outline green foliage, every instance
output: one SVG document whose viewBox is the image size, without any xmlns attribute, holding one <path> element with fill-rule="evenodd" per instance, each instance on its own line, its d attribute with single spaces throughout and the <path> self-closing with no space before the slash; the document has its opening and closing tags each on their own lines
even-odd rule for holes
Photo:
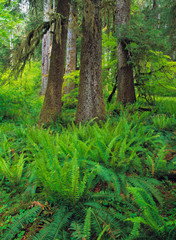
<svg viewBox="0 0 176 240">
<path fill-rule="evenodd" d="M 154 126 L 158 129 L 174 129 L 174 128 L 176 125 L 176 119 L 174 115 L 170 117 L 169 117 L 166 115 L 158 115 L 154 116 L 152 120 L 153 120 Z"/>
<path fill-rule="evenodd" d="M 139 188 L 129 188 L 129 190 L 134 197 L 135 200 L 139 206 L 139 207 L 142 212 L 142 216 L 138 217 L 139 216 L 135 217 L 126 219 L 128 221 L 132 221 L 134 224 L 133 231 L 132 229 L 131 235 L 129 239 L 132 239 L 138 236 L 139 234 L 140 223 L 146 224 L 150 225 L 149 226 L 157 231 L 159 231 L 160 226 L 164 223 L 163 222 L 155 203 L 149 194 L 145 191 Z"/>
<path fill-rule="evenodd" d="M 158 188 L 161 188 L 161 183 L 152 177 L 164 177 L 174 169 L 173 163 L 165 161 L 165 142 L 161 131 L 155 129 L 150 113 L 135 113 L 131 114 L 132 108 L 128 107 L 125 111 L 122 107 L 120 116 L 108 119 L 106 123 L 90 123 L 77 126 L 73 124 L 65 128 L 58 125 L 58 130 L 50 128 L 46 129 L 24 126 L 18 126 L 8 123 L 1 125 L 0 137 L 1 145 L 1 156 L 7 163 L 1 165 L 9 167 L 8 174 L 1 170 L 1 186 L 5 198 L 3 204 L 7 206 L 1 210 L 9 216 L 8 207 L 5 203 L 10 201 L 9 191 L 13 186 L 11 182 L 16 176 L 13 165 L 13 155 L 10 149 L 15 148 L 16 157 L 25 155 L 22 175 L 18 178 L 18 182 L 23 188 L 16 185 L 16 189 L 24 199 L 41 199 L 50 203 L 53 209 L 48 211 L 56 212 L 49 219 L 45 210 L 39 215 L 35 216 L 36 220 L 31 220 L 31 224 L 27 223 L 19 226 L 13 236 L 17 237 L 20 230 L 29 232 L 30 237 L 32 233 L 32 227 L 37 228 L 36 221 L 40 221 L 42 229 L 33 239 L 86 239 L 98 238 L 102 240 L 111 239 L 133 239 L 143 235 L 148 236 L 151 232 L 156 236 L 167 234 L 172 237 L 175 232 L 173 218 L 164 220 L 159 211 L 164 203 Z M 7 228 L 11 225 L 12 215 L 18 215 L 14 212 L 8 220 L 3 216 L 1 232 L 8 232 Z M 20 207 L 16 197 L 15 203 Z M 13 173 L 14 178 L 10 178 Z M 14 191 L 13 195 L 18 194 Z"/>
<path fill-rule="evenodd" d="M 64 232 L 63 228 L 67 226 L 68 222 L 72 215 L 72 213 L 67 211 L 67 209 L 63 207 L 57 210 L 53 217 L 54 218 L 53 222 L 46 227 L 38 234 L 34 237 L 33 236 L 33 240 L 56 240 L 61 239 L 66 240 L 66 238 L 64 236 Z"/>
<path fill-rule="evenodd" d="M 41 62 L 31 61 L 31 67 L 26 66 L 22 76 L 17 79 L 8 79 L 9 71 L 0 74 L 0 192 L 0 239 L 20 239 L 24 236 L 28 239 L 59 239 L 72 240 L 95 239 L 99 240 L 116 239 L 174 239 L 176 235 L 175 190 L 174 183 L 168 180 L 175 177 L 175 144 L 176 106 L 174 97 L 176 93 L 175 68 L 175 62 L 169 57 L 171 44 L 173 49 L 172 36 L 174 32 L 172 20 L 174 20 L 174 4 L 167 1 L 160 1 L 161 7 L 151 8 L 151 1 L 147 1 L 147 7 L 143 7 L 143 1 L 132 1 L 131 22 L 118 32 L 118 41 L 122 40 L 129 51 L 128 61 L 133 64 L 136 89 L 139 97 L 144 98 L 149 103 L 157 104 L 152 108 L 141 108 L 142 100 L 134 105 L 124 107 L 119 104 L 107 106 L 109 113 L 106 122 L 96 123 L 92 121 L 86 124 L 77 126 L 73 123 L 78 96 L 79 70 L 64 77 L 67 83 L 74 81 L 76 88 L 69 94 L 63 96 L 63 112 L 56 124 L 47 129 L 34 127 L 44 98 L 39 96 L 41 75 Z M 116 83 L 117 71 L 117 58 L 116 51 L 117 41 L 112 20 L 114 17 L 109 10 L 110 5 L 114 7 L 113 3 L 103 3 L 103 8 L 108 5 L 104 12 L 105 17 L 102 39 L 103 50 L 102 55 L 102 71 L 105 100 L 109 95 Z M 1 22 L 0 50 L 2 58 L 0 62 L 0 71 L 10 56 L 9 45 L 9 37 L 14 26 L 19 26 L 19 16 L 14 11 L 18 5 L 16 1 L 12 2 L 11 9 L 1 0 L 0 4 Z M 39 13 L 30 11 L 30 15 L 26 19 L 27 24 L 25 28 L 30 31 L 25 44 L 30 52 L 37 43 L 37 31 L 34 39 L 31 31 L 34 27 L 41 31 L 42 9 L 42 2 L 37 1 Z M 80 41 L 80 36 L 77 45 L 79 57 Z M 12 44 L 16 41 L 15 28 Z M 27 40 L 31 37 L 32 45 L 28 45 Z M 158 14 L 162 17 L 158 23 Z M 38 50 L 38 59 L 42 50 Z M 167 16 L 167 23 L 162 16 Z M 38 36 L 42 36 L 43 30 Z M 144 110 L 149 112 L 140 113 Z M 159 179 L 169 179 L 163 181 Z M 80 60 L 78 56 L 78 65 Z"/>
<path fill-rule="evenodd" d="M 78 70 L 76 70 L 68 74 L 65 74 L 64 77 L 65 83 L 64 81 L 63 87 L 66 86 L 67 83 L 70 84 L 72 83 L 79 84 L 79 77 L 80 71 Z"/>
<path fill-rule="evenodd" d="M 166 12 L 168 11 L 161 7 L 166 4 L 162 2 L 160 7 L 156 0 L 156 6 L 150 7 L 153 5 L 148 3 L 148 7 L 141 7 L 141 2 L 137 1 L 133 1 L 132 5 L 132 9 L 131 20 L 125 25 L 120 26 L 118 33 L 118 41 L 122 41 L 125 45 L 129 52 L 128 62 L 133 65 L 134 76 L 136 83 L 137 92 L 139 97 L 143 98 L 149 103 L 155 103 L 155 95 L 170 96 L 176 96 L 175 68 L 175 62 L 171 60 L 171 55 L 170 51 L 172 43 L 169 38 L 167 34 L 165 34 L 167 28 L 165 20 L 161 17 L 164 11 Z M 166 7 L 170 9 L 170 5 Z M 174 16 L 172 17 L 174 22 Z M 158 16 L 160 17 L 158 20 Z M 165 25 L 163 24 L 165 21 Z"/>
<path fill-rule="evenodd" d="M 1 84 L 0 97 L 0 119 L 4 121 L 14 121 L 25 122 L 32 121 L 37 122 L 38 114 L 40 110 L 42 102 L 42 99 L 37 95 L 38 93 L 34 95 L 34 91 L 39 91 L 41 75 L 40 62 L 31 62 L 31 67 L 27 66 L 22 76 L 16 80 L 12 79 L 8 79 L 9 72 L 3 74 L 0 80 Z M 29 72 L 30 69 L 30 74 Z"/>
<path fill-rule="evenodd" d="M 84 223 L 84 235 L 87 240 L 90 240 L 91 230 L 91 207 L 87 209 L 87 211 Z"/>
<path fill-rule="evenodd" d="M 165 55 L 161 52 L 152 51 L 150 50 L 146 60 L 141 60 L 135 69 L 136 75 L 136 80 L 139 97 L 141 97 L 145 98 L 148 102 L 153 103 L 154 103 L 157 95 L 164 96 L 175 96 L 176 92 L 175 71 L 175 62 L 170 61 L 170 57 Z"/>
<path fill-rule="evenodd" d="M 4 68 L 7 68 L 10 63 L 11 54 L 10 53 L 10 47 L 12 47 L 17 40 L 18 36 L 21 31 L 22 27 L 22 19 L 19 13 L 19 6 L 18 1 L 12 1 L 11 5 L 8 4 L 6 0 L 1 0 L 0 3 L 0 53 L 1 57 L 0 62 L 0 72 L 4 70 Z"/>
<path fill-rule="evenodd" d="M 116 52 L 117 38 L 112 35 L 112 33 L 109 34 L 109 35 L 105 33 L 105 30 L 103 30 L 102 41 L 103 54 L 102 55 L 102 67 L 103 87 L 104 92 L 106 99 L 109 95 L 109 92 L 112 91 L 114 85 L 116 81 L 117 71 L 117 54 Z"/>
<path fill-rule="evenodd" d="M 0 18 L 1 38 L 1 44 L 7 44 L 7 42 L 9 47 L 10 45 L 9 37 L 12 32 L 11 31 L 15 29 L 16 25 L 20 23 L 19 14 L 14 14 L 15 11 L 14 11 L 18 6 L 18 5 L 17 1 L 13 1 L 11 6 L 8 6 L 5 0 L 1 0 L 0 3 L 0 12 L 1 18 Z M 6 8 L 5 6 L 6 4 Z"/>
<path fill-rule="evenodd" d="M 69 204 L 75 204 L 82 196 L 86 187 L 87 180 L 88 176 L 88 173 L 80 174 L 79 164 L 77 159 L 74 155 L 70 161 L 67 156 L 63 162 L 59 161 L 58 157 L 59 153 L 58 145 L 54 144 L 53 138 L 48 135 L 48 132 L 43 132 L 43 135 L 39 135 L 33 131 L 31 136 L 28 136 L 29 140 L 34 148 L 32 153 L 35 154 L 35 165 L 37 168 L 37 175 L 48 197 L 50 197 L 56 200 L 58 199 L 62 199 L 71 203 Z"/>
<path fill-rule="evenodd" d="M 170 116 L 175 115 L 176 111 L 176 99 L 173 97 L 157 97 L 156 100 L 156 106 L 158 110 L 158 113 L 161 114 L 166 114 Z"/>
<path fill-rule="evenodd" d="M 69 93 L 64 93 L 62 100 L 63 102 L 63 108 L 65 113 L 68 109 L 75 109 L 77 105 L 78 99 L 78 93 L 79 79 L 79 75 L 80 71 L 78 70 L 77 70 L 72 72 L 68 74 L 66 74 L 64 75 L 63 92 L 64 92 L 65 87 L 69 86 L 74 84 L 74 89 Z M 71 122 L 75 116 L 75 112 L 74 110 L 72 116 L 70 111 L 71 118 L 70 121 Z M 68 121 L 68 113 L 67 116 L 67 120 L 65 121 Z"/>
<path fill-rule="evenodd" d="M 15 185 L 19 185 L 21 181 L 23 172 L 24 172 L 24 167 L 26 159 L 25 158 L 25 154 L 21 152 L 18 153 L 14 147 L 15 147 L 8 138 L 4 135 L 2 137 L 0 136 L 1 147 L 0 150 L 0 176 L 2 176 L 6 178 L 13 186 Z"/>
<path fill-rule="evenodd" d="M 133 196 L 141 211 L 141 216 L 139 216 L 131 218 L 125 219 L 134 223 L 133 229 L 128 239 L 135 239 L 135 238 L 140 236 L 140 226 L 141 224 L 148 225 L 151 229 L 153 237 L 157 237 L 159 239 L 172 239 L 172 238 L 176 232 L 174 227 L 175 225 L 175 220 L 168 221 L 163 218 L 160 214 L 158 209 L 157 208 L 156 204 L 151 197 L 147 192 L 139 188 L 129 188 L 129 190 Z"/>
<path fill-rule="evenodd" d="M 25 161 L 24 156 L 23 154 L 19 155 L 20 156 L 14 155 L 12 158 L 13 158 L 12 160 L 10 156 L 7 157 L 7 155 L 5 159 L 0 156 L 0 169 L 3 174 L 11 183 L 13 185 L 19 184 L 22 176 L 24 165 Z"/>
<path fill-rule="evenodd" d="M 41 210 L 41 207 L 37 207 L 39 206 L 35 207 L 34 207 L 28 210 L 27 210 L 23 213 L 18 216 L 16 216 L 12 219 L 13 223 L 8 226 L 8 228 L 5 233 L 2 239 L 4 240 L 8 240 L 11 239 L 23 228 L 24 224 L 32 223 L 35 219 L 37 215 Z"/>
</svg>

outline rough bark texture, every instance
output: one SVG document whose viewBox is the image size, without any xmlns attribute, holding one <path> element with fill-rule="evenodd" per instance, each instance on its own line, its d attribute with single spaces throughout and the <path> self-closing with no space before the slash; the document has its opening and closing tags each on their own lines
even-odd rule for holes
<svg viewBox="0 0 176 240">
<path fill-rule="evenodd" d="M 132 103 L 136 101 L 135 91 L 134 86 L 134 82 L 132 65 L 128 63 L 129 59 L 129 55 L 128 50 L 124 49 L 126 48 L 126 43 L 122 41 L 118 41 L 117 43 L 117 47 L 118 67 L 118 86 L 117 101 L 119 101 L 125 104 L 130 103 Z M 119 29 L 120 25 L 124 25 L 129 21 L 130 17 L 130 0 L 117 0 L 117 29 Z"/>
<path fill-rule="evenodd" d="M 81 57 L 80 77 L 79 94 L 77 111 L 76 118 L 76 123 L 83 122 L 95 118 L 99 119 L 103 119 L 105 114 L 105 107 L 103 95 L 102 84 L 102 62 L 101 58 L 102 50 L 102 32 L 101 25 L 102 27 L 101 12 L 101 0 L 84 0 L 84 9 L 82 29 Z"/>
<path fill-rule="evenodd" d="M 68 28 L 67 43 L 67 49 L 66 62 L 65 73 L 66 75 L 76 70 L 76 50 L 77 26 L 77 3 L 75 2 L 74 1 L 70 7 L 70 12 Z M 67 94 L 71 92 L 75 87 L 75 83 L 66 80 L 65 84 L 64 93 Z"/>
<path fill-rule="evenodd" d="M 64 71 L 65 53 L 65 52 L 67 37 L 68 20 L 69 16 L 69 5 L 70 1 L 68 0 L 57 0 L 56 3 L 56 12 L 61 14 L 64 18 L 61 22 L 61 35 L 60 37 L 61 39 L 57 41 L 58 37 L 54 33 L 53 39 L 51 55 L 48 82 L 46 93 L 43 105 L 41 111 L 39 121 L 40 124 L 43 123 L 49 124 L 51 121 L 56 121 L 58 116 L 61 112 L 61 108 L 62 102 L 61 104 L 62 88 Z"/>
<path fill-rule="evenodd" d="M 45 34 L 44 35 L 42 41 L 42 67 L 41 65 L 42 70 L 41 87 L 41 94 L 44 95 L 45 95 L 47 86 L 48 78 L 49 67 L 50 61 L 50 48 L 51 40 L 50 33 L 49 31 Z M 44 19 L 43 17 L 44 22 L 48 22 L 49 20 L 50 2 L 50 0 L 44 0 L 43 5 Z"/>
</svg>

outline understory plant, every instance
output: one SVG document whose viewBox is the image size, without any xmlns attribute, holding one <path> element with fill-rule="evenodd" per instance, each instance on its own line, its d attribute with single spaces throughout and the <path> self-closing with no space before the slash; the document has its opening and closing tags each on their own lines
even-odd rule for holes
<svg viewBox="0 0 176 240">
<path fill-rule="evenodd" d="M 18 220 L 14 218 L 14 222 L 9 220 L 7 227 L 2 229 L 2 236 L 15 236 L 26 228 L 29 233 L 24 236 L 30 239 L 64 239 L 68 240 L 85 239 L 135 239 L 152 234 L 165 236 L 171 227 L 170 237 L 174 234 L 174 220 L 166 221 L 161 215 L 158 208 L 162 208 L 163 200 L 159 190 L 161 182 L 155 179 L 173 168 L 173 164 L 165 159 L 166 149 L 165 143 L 161 137 L 162 132 L 156 131 L 155 127 L 148 124 L 151 120 L 150 114 L 137 112 L 133 115 L 128 111 L 123 110 L 118 118 L 108 119 L 106 123 L 90 123 L 78 126 L 71 124 L 66 128 L 59 126 L 59 132 L 51 128 L 46 129 L 35 127 L 28 127 L 5 125 L 0 133 L 0 138 L 3 143 L 0 149 L 1 162 L 3 167 L 7 166 L 8 171 L 0 169 L 1 182 L 5 195 L 9 194 L 6 186 L 6 182 L 11 185 L 13 180 L 17 178 L 16 187 L 20 183 L 24 185 L 20 192 L 24 199 L 33 199 L 42 203 L 38 206 L 43 206 L 47 203 L 50 208 L 41 207 L 33 219 L 29 222 L 24 214 L 33 210 L 28 207 L 22 212 L 18 212 Z M 31 226 L 35 226 L 36 220 L 40 222 L 37 232 L 32 234 Z M 11 151 L 13 145 L 15 149 L 15 159 L 21 158 L 22 165 L 16 165 L 14 158 L 14 151 Z M 11 177 L 11 174 L 18 174 L 13 170 L 18 166 L 23 166 L 17 176 Z M 11 233 L 10 229 L 17 229 Z M 25 185 L 23 182 L 25 176 Z"/>
<path fill-rule="evenodd" d="M 8 180 L 13 186 L 16 185 L 20 184 L 20 183 L 24 169 L 25 161 L 26 161 L 24 153 L 17 153 L 16 154 L 15 149 L 11 148 L 11 145 L 6 137 L 4 135 L 4 137 L 1 143 L 2 143 L 2 147 L 0 153 L 0 176 L 2 176 L 8 179 Z"/>
<path fill-rule="evenodd" d="M 154 116 L 152 120 L 153 120 L 154 126 L 159 129 L 166 129 L 170 130 L 168 129 L 173 129 L 176 125 L 176 119 L 174 115 L 173 115 L 169 117 L 166 115 L 163 114 L 161 115 L 162 114 Z"/>
<path fill-rule="evenodd" d="M 165 239 L 169 240 L 170 239 L 174 239 L 176 232 L 176 223 L 175 219 L 169 220 L 164 219 L 160 214 L 155 202 L 147 192 L 140 188 L 131 188 L 130 186 L 129 190 L 130 192 L 133 196 L 136 202 L 140 209 L 141 213 L 140 215 L 130 218 L 128 218 L 125 220 L 133 222 L 133 229 L 128 239 L 140 239 L 141 236 L 145 237 L 145 234 L 140 233 L 141 229 L 141 225 L 147 225 L 149 228 L 149 235 L 151 235 L 151 239 L 157 238 L 158 239 Z"/>
</svg>

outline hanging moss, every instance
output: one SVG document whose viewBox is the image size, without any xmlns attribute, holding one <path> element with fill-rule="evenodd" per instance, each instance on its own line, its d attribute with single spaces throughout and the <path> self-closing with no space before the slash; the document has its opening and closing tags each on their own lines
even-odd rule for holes
<svg viewBox="0 0 176 240">
<path fill-rule="evenodd" d="M 11 75 L 15 75 L 15 77 L 19 77 L 17 76 L 22 73 L 27 62 L 28 61 L 33 57 L 36 47 L 39 45 L 40 41 L 50 28 L 53 23 L 55 23 L 55 29 L 54 33 L 56 36 L 56 40 L 58 44 L 59 40 L 61 43 L 61 21 L 63 18 L 62 14 L 57 13 L 53 13 L 50 18 L 50 21 L 46 22 L 44 22 L 39 26 L 35 29 L 31 30 L 25 38 L 21 43 L 16 52 L 14 52 L 12 61 L 13 65 L 11 67 Z"/>
</svg>

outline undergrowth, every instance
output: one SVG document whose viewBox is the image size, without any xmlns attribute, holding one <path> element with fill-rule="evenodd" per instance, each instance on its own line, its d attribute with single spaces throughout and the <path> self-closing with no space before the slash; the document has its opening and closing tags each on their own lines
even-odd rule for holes
<svg viewBox="0 0 176 240">
<path fill-rule="evenodd" d="M 107 121 L 97 123 L 92 121 L 88 123 L 76 126 L 73 121 L 75 114 L 75 107 L 77 100 L 77 89 L 72 96 L 64 96 L 63 113 L 56 124 L 52 123 L 48 128 L 39 128 L 36 124 L 43 99 L 39 94 L 40 75 L 35 72 L 39 73 L 40 63 L 32 63 L 29 76 L 27 68 L 23 76 L 12 85 L 5 74 L 0 80 L 2 86 L 0 94 L 0 209 L 0 239 L 17 240 L 25 239 L 29 240 L 34 239 L 84 240 L 137 239 L 175 239 L 176 233 L 176 207 L 175 203 L 176 195 L 175 177 L 176 167 L 176 150 L 175 146 L 176 136 L 175 130 L 176 122 L 175 112 L 176 112 L 175 98 L 156 97 L 156 106 L 149 106 L 141 102 L 124 107 L 119 104 L 110 104 L 106 106 L 107 114 Z"/>
<path fill-rule="evenodd" d="M 163 129 L 161 121 L 158 125 L 159 117 L 150 113 L 142 113 L 138 111 L 132 113 L 130 109 L 121 109 L 120 115 L 113 116 L 104 123 L 90 123 L 77 126 L 73 123 L 69 124 L 65 127 L 60 125 L 44 129 L 37 126 L 19 125 L 7 122 L 0 126 L 0 183 L 2 203 L 0 207 L 0 213 L 2 217 L 0 223 L 0 233 L 1 239 L 19 239 L 24 237 L 28 239 L 92 239 L 174 239 L 175 234 L 175 211 L 169 217 L 164 209 L 165 199 L 162 195 L 160 190 L 162 186 L 161 177 L 165 182 L 176 170 L 174 152 L 172 158 L 168 160 L 168 139 L 175 139 L 174 133 L 168 130 L 175 126 L 174 117 L 163 115 L 163 119 L 171 119 Z"/>
</svg>

